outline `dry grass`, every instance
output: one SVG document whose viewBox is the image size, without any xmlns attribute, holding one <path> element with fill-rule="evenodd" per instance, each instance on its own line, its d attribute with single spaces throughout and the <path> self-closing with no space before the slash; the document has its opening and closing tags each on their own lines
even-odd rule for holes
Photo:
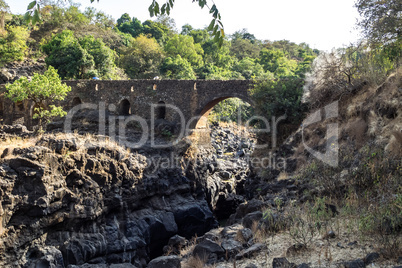
<svg viewBox="0 0 402 268">
<path fill-rule="evenodd" d="M 278 181 L 282 180 L 286 180 L 289 179 L 289 174 L 288 176 L 287 172 L 284 171 L 280 173 L 277 179 Z"/>
<path fill-rule="evenodd" d="M 180 254 L 179 254 L 183 259 L 181 266 L 184 268 L 202 268 L 206 267 L 207 268 L 213 268 L 217 266 L 213 265 L 206 265 L 207 260 L 202 259 L 198 256 L 193 256 L 192 253 L 197 243 L 197 236 L 193 237 L 192 238 L 185 247 L 180 250 Z"/>
<path fill-rule="evenodd" d="M 196 246 L 197 242 L 197 236 L 195 236 L 190 239 L 185 247 L 180 250 L 180 256 L 182 257 L 186 257 L 190 255 L 193 251 L 195 246 Z"/>
<path fill-rule="evenodd" d="M 215 265 L 207 265 L 205 260 L 202 259 L 197 256 L 192 256 L 183 262 L 182 263 L 182 267 L 185 268 L 213 268 L 217 266 Z"/>
<path fill-rule="evenodd" d="M 265 243 L 269 236 L 268 232 L 261 226 L 260 227 L 259 221 L 255 221 L 252 223 L 251 230 L 254 236 L 253 238 L 254 242 L 259 243 Z"/>
<path fill-rule="evenodd" d="M 355 142 L 357 149 L 361 148 L 367 140 L 366 131 L 367 133 L 368 126 L 367 124 L 363 118 L 356 118 L 351 120 L 350 120 L 345 127 L 345 130 L 349 138 L 350 138 Z"/>
<path fill-rule="evenodd" d="M 10 137 L 5 139 L 0 142 L 0 152 L 1 158 L 6 158 L 10 157 L 14 149 L 19 148 L 26 148 L 30 147 L 35 146 L 36 142 L 40 139 L 40 136 L 36 137 L 26 138 L 14 137 Z"/>
</svg>

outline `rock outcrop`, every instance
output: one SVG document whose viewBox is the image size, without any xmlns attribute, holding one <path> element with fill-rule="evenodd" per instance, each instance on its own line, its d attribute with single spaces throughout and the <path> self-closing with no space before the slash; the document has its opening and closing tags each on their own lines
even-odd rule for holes
<svg viewBox="0 0 402 268">
<path fill-rule="evenodd" d="M 34 61 L 28 59 L 22 62 L 15 62 L 6 64 L 5 66 L 0 69 L 0 84 L 2 84 L 11 83 L 20 78 L 24 76 L 29 78 L 33 76 L 34 73 L 44 73 L 45 69 L 45 63 L 43 59 L 39 59 L 38 61 Z"/>
<path fill-rule="evenodd" d="M 0 254 L 0 267 L 64 267 L 68 265 L 130 263 L 137 267 L 145 267 L 150 259 L 161 255 L 163 247 L 176 234 L 189 238 L 194 235 L 201 235 L 217 225 L 206 200 L 193 195 L 191 181 L 183 175 L 179 168 L 162 168 L 151 174 L 146 173 L 147 157 L 137 153 L 131 153 L 114 144 L 107 144 L 82 138 L 70 140 L 51 137 L 40 139 L 33 147 L 8 149 L 9 153 L 2 159 L 0 167 L 1 233 Z"/>
</svg>

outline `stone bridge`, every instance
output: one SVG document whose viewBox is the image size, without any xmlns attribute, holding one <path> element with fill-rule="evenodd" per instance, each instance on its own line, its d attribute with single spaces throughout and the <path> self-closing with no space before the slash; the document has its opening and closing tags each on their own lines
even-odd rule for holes
<svg viewBox="0 0 402 268">
<path fill-rule="evenodd" d="M 251 104 L 251 101 L 248 90 L 251 84 L 249 80 L 229 80 L 225 81 L 217 80 L 129 80 L 119 81 L 97 80 L 77 80 L 73 81 L 64 81 L 67 85 L 71 86 L 72 90 L 61 104 L 67 111 L 79 104 L 87 104 L 105 105 L 111 114 L 125 116 L 132 115 L 136 115 L 146 120 L 157 119 L 164 119 L 173 123 L 185 124 L 188 129 L 200 128 L 205 126 L 205 119 L 213 107 L 222 100 L 233 97 L 239 98 Z M 11 124 L 15 122 L 17 118 L 25 117 L 24 124 L 30 127 L 32 122 L 33 105 L 29 103 L 17 104 L 13 104 L 4 99 L 2 105 L 4 124 Z"/>
</svg>

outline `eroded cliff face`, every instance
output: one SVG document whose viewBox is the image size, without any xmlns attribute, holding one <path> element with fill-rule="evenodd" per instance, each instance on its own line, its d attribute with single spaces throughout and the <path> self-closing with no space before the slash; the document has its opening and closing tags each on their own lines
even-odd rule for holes
<svg viewBox="0 0 402 268">
<path fill-rule="evenodd" d="M 4 148 L 0 168 L 1 233 L 0 244 L 0 267 L 65 267 L 70 264 L 81 265 L 85 263 L 130 263 L 137 267 L 145 267 L 150 259 L 162 254 L 162 248 L 173 235 L 178 234 L 188 238 L 196 234 L 201 235 L 218 225 L 207 203 L 203 189 L 196 189 L 203 183 L 192 181 L 204 179 L 197 176 L 187 178 L 180 167 L 167 167 L 147 172 L 150 156 L 146 157 L 137 153 L 132 153 L 112 143 L 93 141 L 90 137 L 76 136 L 72 139 L 56 138 L 50 136 L 39 139 L 33 138 L 26 141 L 24 145 L 16 147 L 14 142 L 9 142 L 10 147 Z M 170 153 L 177 155 L 184 155 L 175 148 Z M 186 145 L 179 150 L 186 150 Z"/>
</svg>

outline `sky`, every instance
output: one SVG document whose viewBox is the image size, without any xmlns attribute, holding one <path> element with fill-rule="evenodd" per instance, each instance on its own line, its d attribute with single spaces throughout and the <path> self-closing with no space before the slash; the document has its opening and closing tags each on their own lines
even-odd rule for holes
<svg viewBox="0 0 402 268">
<path fill-rule="evenodd" d="M 305 42 L 313 48 L 329 51 L 333 48 L 338 48 L 357 41 L 359 37 L 359 30 L 355 28 L 358 15 L 353 0 L 232 0 L 214 0 L 221 14 L 225 30 L 227 35 L 244 28 L 250 33 L 254 34 L 257 39 L 274 41 L 285 39 L 297 43 Z M 93 7 L 110 15 L 116 20 L 124 13 L 128 13 L 131 17 L 135 17 L 142 21 L 150 19 L 148 8 L 152 0 L 100 0 L 91 4 L 89 0 L 77 0 L 73 2 L 81 4 L 82 11 L 87 7 Z M 175 0 L 175 6 L 169 16 L 175 20 L 177 28 L 180 32 L 182 25 L 189 24 L 196 28 L 205 28 L 212 19 L 207 8 L 200 9 L 198 5 L 190 0 Z M 6 0 L 13 14 L 23 14 L 30 0 Z M 212 5 L 213 0 L 208 0 L 208 4 Z M 161 5 L 166 0 L 158 0 Z"/>
</svg>

